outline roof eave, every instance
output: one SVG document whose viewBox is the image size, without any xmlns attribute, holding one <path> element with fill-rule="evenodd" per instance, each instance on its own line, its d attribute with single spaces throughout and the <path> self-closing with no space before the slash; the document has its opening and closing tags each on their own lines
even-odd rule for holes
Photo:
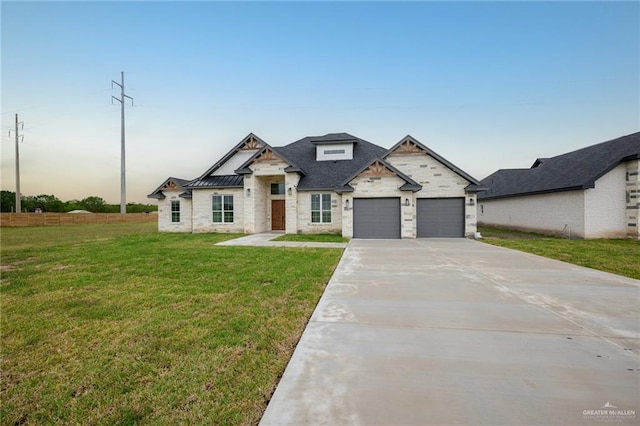
<svg viewBox="0 0 640 426">
<path fill-rule="evenodd" d="M 294 166 L 289 166 L 284 169 L 284 170 L 286 173 L 295 172 L 306 176 L 306 174 L 301 168 Z"/>
<path fill-rule="evenodd" d="M 239 175 L 250 174 L 251 174 L 254 172 L 247 166 L 248 167 L 243 167 L 238 169 L 233 172 Z"/>
<path fill-rule="evenodd" d="M 417 192 L 421 190 L 422 188 L 422 186 L 418 184 L 414 184 L 406 183 L 400 187 L 400 190 L 403 191 L 408 191 Z"/>
<path fill-rule="evenodd" d="M 595 187 L 595 185 L 580 185 L 580 186 L 557 188 L 545 190 L 516 193 L 501 195 L 494 196 L 486 195 L 482 195 L 482 194 L 478 197 L 479 201 L 485 200 L 489 200 L 507 198 L 512 198 L 525 196 L 546 194 L 553 193 L 581 190 L 591 189 Z"/>
<path fill-rule="evenodd" d="M 488 188 L 480 185 L 474 184 L 469 184 L 464 188 L 466 192 L 471 193 L 475 193 L 484 192 L 488 190 Z"/>
<path fill-rule="evenodd" d="M 339 194 L 350 192 L 354 192 L 355 190 L 352 186 L 348 185 L 344 185 L 346 186 L 339 187 L 334 189 L 335 192 Z"/>
</svg>

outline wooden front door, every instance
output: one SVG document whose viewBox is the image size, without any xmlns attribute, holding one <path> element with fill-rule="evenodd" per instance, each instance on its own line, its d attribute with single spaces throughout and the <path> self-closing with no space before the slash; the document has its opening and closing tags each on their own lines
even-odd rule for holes
<svg viewBox="0 0 640 426">
<path fill-rule="evenodd" d="M 272 219 L 271 229 L 275 231 L 278 230 L 285 230 L 285 200 L 272 200 L 271 211 L 271 221 Z"/>
</svg>

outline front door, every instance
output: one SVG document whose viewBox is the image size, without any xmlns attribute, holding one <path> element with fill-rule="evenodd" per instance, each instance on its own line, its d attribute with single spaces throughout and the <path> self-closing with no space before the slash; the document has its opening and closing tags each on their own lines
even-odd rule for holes
<svg viewBox="0 0 640 426">
<path fill-rule="evenodd" d="M 285 230 L 285 200 L 272 200 L 271 211 L 271 221 L 272 219 L 271 229 L 275 231 L 278 230 Z"/>
</svg>

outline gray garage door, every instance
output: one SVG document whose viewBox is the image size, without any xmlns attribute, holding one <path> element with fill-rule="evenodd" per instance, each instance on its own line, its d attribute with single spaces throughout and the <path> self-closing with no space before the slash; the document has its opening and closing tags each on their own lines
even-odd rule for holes
<svg viewBox="0 0 640 426">
<path fill-rule="evenodd" d="M 442 198 L 438 199 L 417 199 L 417 234 L 418 238 L 427 237 L 464 237 L 464 198 Z"/>
<path fill-rule="evenodd" d="M 400 238 L 400 198 L 372 198 L 370 199 L 354 199 L 353 204 L 354 238 L 387 239 L 395 239 Z"/>
</svg>

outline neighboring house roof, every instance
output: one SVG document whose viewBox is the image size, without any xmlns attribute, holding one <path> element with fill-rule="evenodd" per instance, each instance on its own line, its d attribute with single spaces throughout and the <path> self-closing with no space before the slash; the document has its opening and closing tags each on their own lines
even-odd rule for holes
<svg viewBox="0 0 640 426">
<path fill-rule="evenodd" d="M 297 189 L 302 191 L 309 190 L 332 190 L 342 187 L 345 180 L 353 175 L 355 171 L 360 170 L 371 163 L 373 159 L 378 158 L 385 153 L 385 149 L 369 142 L 346 133 L 334 133 L 326 135 L 306 137 L 283 147 L 276 147 L 272 149 L 292 161 L 306 174 L 300 178 Z M 316 161 L 316 144 L 339 143 L 345 143 L 353 142 L 353 160 Z"/>
<path fill-rule="evenodd" d="M 477 197 L 480 199 L 501 198 L 544 193 L 595 188 L 595 181 L 620 164 L 631 160 L 640 159 L 640 132 L 631 134 L 554 157 L 537 159 L 530 169 L 501 169 L 481 181 L 482 185 L 486 186 L 488 190 Z"/>
<path fill-rule="evenodd" d="M 187 185 L 190 181 L 186 179 L 177 178 L 173 177 L 169 177 L 157 188 L 153 192 L 146 197 L 150 198 L 159 199 L 164 199 L 165 195 L 163 194 L 163 190 L 180 190 L 185 191 L 178 196 L 188 198 L 192 197 L 190 191 L 186 190 Z"/>
</svg>

